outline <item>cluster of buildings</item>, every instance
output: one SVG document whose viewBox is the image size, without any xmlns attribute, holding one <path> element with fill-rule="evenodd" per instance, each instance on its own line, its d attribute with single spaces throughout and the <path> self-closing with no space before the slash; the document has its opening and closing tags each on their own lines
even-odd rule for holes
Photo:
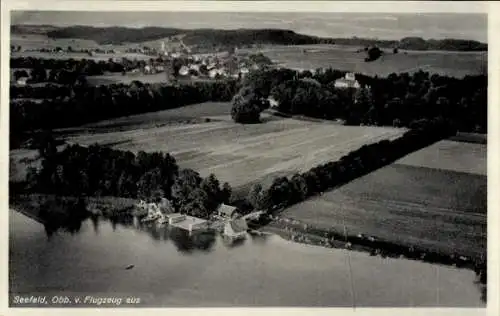
<svg viewBox="0 0 500 316">
<path fill-rule="evenodd" d="M 144 222 L 155 222 L 159 224 L 165 224 L 186 230 L 190 232 L 206 229 L 209 227 L 209 221 L 199 218 L 176 212 L 168 199 L 163 198 L 160 203 L 147 203 L 142 200 L 139 202 L 138 207 L 147 211 L 146 216 L 141 220 Z M 224 204 L 221 204 L 218 208 L 216 212 L 215 218 L 219 221 L 224 223 L 223 234 L 226 237 L 233 239 L 237 239 L 244 238 L 248 230 L 247 220 L 243 217 L 241 215 L 236 207 Z"/>
<path fill-rule="evenodd" d="M 358 81 L 356 80 L 355 75 L 354 73 L 347 73 L 344 78 L 337 79 L 334 83 L 334 86 L 337 88 L 353 88 L 357 89 L 361 87 Z"/>
<path fill-rule="evenodd" d="M 225 58 L 217 56 L 212 56 L 204 57 L 194 56 L 188 59 L 178 70 L 176 76 L 185 77 L 204 77 L 212 79 L 221 78 L 226 78 L 230 77 L 237 78 L 243 77 L 248 74 L 252 70 L 259 69 L 259 65 L 252 65 L 244 60 L 239 60 L 234 57 Z"/>
<path fill-rule="evenodd" d="M 236 55 L 237 48 L 234 48 L 229 51 L 223 52 L 217 52 L 202 54 L 194 54 L 191 49 L 180 39 L 177 44 L 177 48 L 171 48 L 167 49 L 165 42 L 161 42 L 159 53 L 160 57 L 171 61 L 174 60 L 181 62 L 181 66 L 177 68 L 168 70 L 176 72 L 170 74 L 174 77 L 201 77 L 213 79 L 220 78 L 238 78 L 243 77 L 251 71 L 259 69 L 261 66 L 251 61 L 243 55 Z"/>
</svg>

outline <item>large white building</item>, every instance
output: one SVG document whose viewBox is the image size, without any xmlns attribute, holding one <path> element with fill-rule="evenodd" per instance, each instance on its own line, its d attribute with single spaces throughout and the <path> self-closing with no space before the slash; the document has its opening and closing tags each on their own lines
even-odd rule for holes
<svg viewBox="0 0 500 316">
<path fill-rule="evenodd" d="M 355 75 L 354 73 L 347 73 L 344 78 L 337 79 L 334 84 L 335 87 L 338 88 L 353 88 L 357 89 L 360 88 L 360 85 L 358 81 L 356 80 Z"/>
</svg>

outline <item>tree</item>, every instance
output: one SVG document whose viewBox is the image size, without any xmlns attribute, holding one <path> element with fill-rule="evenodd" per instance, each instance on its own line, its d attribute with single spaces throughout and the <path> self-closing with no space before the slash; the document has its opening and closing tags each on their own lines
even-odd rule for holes
<svg viewBox="0 0 500 316">
<path fill-rule="evenodd" d="M 26 177 L 26 181 L 28 190 L 36 190 L 38 185 L 39 177 L 39 175 L 37 169 L 33 167 L 28 167 Z"/>
<path fill-rule="evenodd" d="M 383 52 L 377 47 L 372 47 L 368 49 L 367 54 L 368 55 L 366 59 L 365 57 L 365 61 L 370 62 L 370 61 L 374 61 L 381 57 L 381 56 Z"/>
<path fill-rule="evenodd" d="M 208 195 L 202 188 L 197 188 L 189 192 L 185 199 L 183 204 L 179 208 L 181 213 L 186 214 L 197 217 L 204 218 L 208 218 L 213 211 L 210 207 L 210 203 Z"/>
<path fill-rule="evenodd" d="M 196 189 L 200 188 L 201 183 L 203 180 L 199 174 L 195 171 L 191 169 L 182 169 L 176 179 L 172 187 L 172 197 L 175 205 L 179 207 L 183 205 L 188 203 L 189 199 L 189 194 Z"/>
<path fill-rule="evenodd" d="M 260 196 L 262 193 L 262 186 L 259 184 L 254 184 L 250 189 L 250 190 L 247 197 L 248 202 L 251 204 L 254 209 L 260 209 Z"/>
<path fill-rule="evenodd" d="M 42 65 L 38 65 L 32 69 L 31 72 L 31 79 L 35 82 L 45 82 L 47 79 L 47 74 L 45 69 Z"/>
<path fill-rule="evenodd" d="M 15 71 L 14 72 L 14 78 L 16 81 L 19 80 L 19 79 L 25 77 L 23 78 L 29 77 L 29 75 L 26 70 L 17 70 Z"/>
<path fill-rule="evenodd" d="M 264 190 L 262 186 L 260 184 L 256 184 L 251 187 L 251 188 L 247 197 L 247 200 L 250 204 L 255 210 L 265 210 L 271 207 L 271 201 L 270 197 L 269 190 Z"/>
<path fill-rule="evenodd" d="M 308 189 L 306 180 L 304 176 L 298 173 L 293 175 L 291 179 L 292 191 L 292 198 L 293 202 L 299 202 L 305 200 L 305 199 L 308 195 Z"/>
<path fill-rule="evenodd" d="M 290 204 L 292 200 L 292 186 L 288 178 L 284 177 L 277 177 L 273 182 L 269 190 L 269 195 L 272 205 L 276 206 L 279 205 L 285 205 L 285 206 Z"/>
<path fill-rule="evenodd" d="M 138 192 L 138 196 L 143 199 L 149 199 L 158 200 L 162 197 L 164 197 L 164 192 L 162 186 L 162 182 L 161 171 L 158 167 L 154 169 L 149 171 L 143 174 L 140 178 L 137 184 Z"/>
<path fill-rule="evenodd" d="M 232 189 L 229 183 L 225 181 L 220 192 L 220 199 L 219 199 L 222 203 L 226 203 L 226 204 L 230 202 L 231 195 L 232 193 Z"/>
<path fill-rule="evenodd" d="M 220 200 L 221 196 L 221 192 L 218 179 L 211 173 L 207 178 L 203 179 L 200 185 L 201 189 L 207 194 L 207 206 L 209 211 L 215 211 L 218 206 L 221 202 Z"/>
<path fill-rule="evenodd" d="M 56 141 L 51 130 L 45 130 L 39 134 L 35 140 L 36 144 L 39 154 L 40 157 L 44 159 L 49 160 L 54 157 L 57 153 L 57 146 Z"/>
<path fill-rule="evenodd" d="M 262 111 L 263 105 L 263 101 L 251 88 L 247 87 L 243 87 L 233 98 L 233 105 L 231 111 L 231 116 L 234 121 L 238 123 L 260 123 L 260 114 Z"/>
</svg>

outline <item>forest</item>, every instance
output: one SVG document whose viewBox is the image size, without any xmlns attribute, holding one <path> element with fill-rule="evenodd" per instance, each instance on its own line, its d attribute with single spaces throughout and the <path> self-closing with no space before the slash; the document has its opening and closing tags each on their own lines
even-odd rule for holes
<svg viewBox="0 0 500 316">
<path fill-rule="evenodd" d="M 11 86 L 10 119 L 11 124 L 10 128 L 11 142 L 15 144 L 17 139 L 21 140 L 26 133 L 42 129 L 51 129 L 69 127 L 111 118 L 174 108 L 190 104 L 212 101 L 229 101 L 236 92 L 238 83 L 235 79 L 225 81 L 200 82 L 178 85 L 154 84 L 144 84 L 138 81 L 133 82 L 129 85 L 121 84 L 115 84 L 107 86 L 99 86 L 77 85 L 62 87 L 55 85 L 36 87 L 29 86 L 21 87 Z M 40 103 L 32 98 L 41 99 Z"/>
<path fill-rule="evenodd" d="M 213 174 L 203 179 L 196 171 L 189 169 L 180 169 L 174 157 L 166 153 L 159 152 L 149 153 L 141 151 L 136 155 L 129 151 L 120 151 L 97 145 L 86 147 L 78 145 L 68 145 L 62 151 L 58 151 L 55 141 L 49 131 L 44 136 L 39 148 L 39 152 L 41 159 L 41 168 L 29 168 L 26 179 L 26 188 L 27 192 L 55 195 L 59 196 L 90 197 L 110 196 L 157 201 L 164 197 L 172 200 L 175 208 L 180 212 L 203 218 L 208 218 L 210 214 L 214 212 L 220 203 L 227 203 L 231 194 L 231 187 L 227 182 L 221 185 Z"/>
<path fill-rule="evenodd" d="M 371 77 L 360 74 L 355 75 L 361 86 L 360 89 L 351 88 L 343 89 L 335 87 L 335 80 L 344 76 L 345 72 L 330 69 L 319 70 L 314 74 L 309 71 L 299 72 L 287 69 L 273 69 L 251 73 L 243 84 L 245 90 L 251 90 L 244 93 L 248 98 L 241 100 L 241 92 L 235 96 L 233 111 L 245 111 L 247 117 L 257 118 L 259 116 L 254 114 L 263 108 L 260 104 L 261 100 L 271 97 L 278 102 L 278 110 L 282 113 L 292 115 L 303 115 L 323 119 L 342 119 L 349 125 L 365 125 L 409 127 L 418 120 L 426 119 L 445 118 L 457 131 L 483 133 L 487 133 L 487 77 L 483 75 L 475 76 L 467 76 L 461 79 L 443 76 L 421 71 L 413 73 L 392 74 L 387 77 Z M 249 111 L 254 115 L 248 115 Z"/>
</svg>

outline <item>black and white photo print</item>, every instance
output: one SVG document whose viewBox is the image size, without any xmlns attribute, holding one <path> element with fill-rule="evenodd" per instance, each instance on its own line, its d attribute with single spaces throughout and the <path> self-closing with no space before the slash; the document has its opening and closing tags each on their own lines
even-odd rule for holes
<svg viewBox="0 0 500 316">
<path fill-rule="evenodd" d="M 361 5 L 296 2 L 229 2 L 95 1 L 19 2 L 2 2 L 2 162 L 5 186 L 2 192 L 6 263 L 6 315 L 27 308 L 241 308 L 274 307 L 289 308 L 462 308 L 486 310 L 489 293 L 487 289 L 487 207 L 488 74 L 488 34 L 489 4 L 484 2 L 431 3 L 373 2 Z"/>
</svg>

